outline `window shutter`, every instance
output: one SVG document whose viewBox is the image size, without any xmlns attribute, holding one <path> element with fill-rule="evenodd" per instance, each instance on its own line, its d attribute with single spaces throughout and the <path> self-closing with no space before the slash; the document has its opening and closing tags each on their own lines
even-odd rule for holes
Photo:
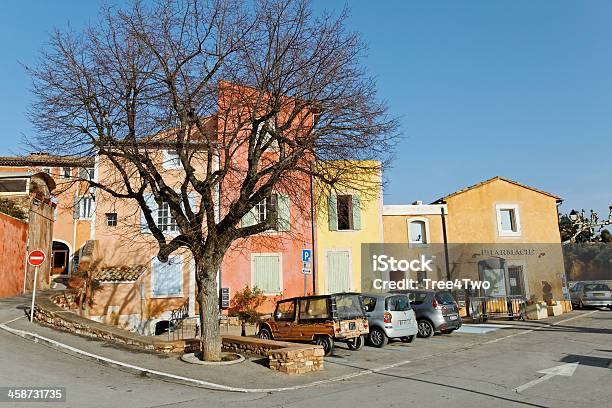
<svg viewBox="0 0 612 408">
<path fill-rule="evenodd" d="M 80 197 L 74 197 L 73 212 L 73 219 L 79 219 L 80 217 Z"/>
<path fill-rule="evenodd" d="M 360 230 L 361 228 L 361 214 L 360 197 L 357 195 L 352 195 L 352 204 L 353 226 L 353 230 Z"/>
<path fill-rule="evenodd" d="M 265 293 L 280 293 L 280 260 L 278 255 L 259 255 L 253 257 L 253 286 L 259 288 Z"/>
<path fill-rule="evenodd" d="M 244 215 L 241 221 L 241 227 L 246 227 L 251 226 L 256 224 L 256 215 L 255 213 L 256 209 L 254 206 L 249 212 Z"/>
<path fill-rule="evenodd" d="M 158 209 L 157 204 L 152 193 L 144 193 L 144 197 L 148 208 L 152 211 L 152 215 L 155 221 L 155 219 Z M 146 234 L 151 233 L 143 211 L 141 208 L 141 233 Z"/>
<path fill-rule="evenodd" d="M 329 196 L 328 203 L 328 215 L 329 231 L 337 231 L 338 227 L 337 201 L 337 196 L 333 194 Z"/>
<path fill-rule="evenodd" d="M 277 208 L 278 212 L 278 231 L 286 232 L 290 230 L 290 200 L 289 196 L 285 195 L 278 195 L 278 204 Z"/>
<path fill-rule="evenodd" d="M 162 263 L 158 258 L 154 258 L 152 262 L 153 288 L 153 296 L 178 296 L 182 295 L 183 271 L 183 261 L 181 256 L 171 256 L 167 263 Z"/>
</svg>

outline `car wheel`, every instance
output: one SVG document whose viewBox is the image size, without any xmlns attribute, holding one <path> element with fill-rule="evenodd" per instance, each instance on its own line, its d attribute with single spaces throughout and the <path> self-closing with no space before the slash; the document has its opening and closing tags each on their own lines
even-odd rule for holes
<svg viewBox="0 0 612 408">
<path fill-rule="evenodd" d="M 375 347 L 381 348 L 385 346 L 387 344 L 388 340 L 387 336 L 386 335 L 382 329 L 378 327 L 373 327 L 370 332 L 369 335 L 369 342 Z"/>
<path fill-rule="evenodd" d="M 405 336 L 400 338 L 401 341 L 405 343 L 412 343 L 414 340 L 416 336 L 414 335 L 410 335 L 412 336 Z"/>
<path fill-rule="evenodd" d="M 334 342 L 332 338 L 330 336 L 326 335 L 320 335 L 315 338 L 315 344 L 320 345 L 324 348 L 325 356 L 328 356 L 332 354 L 334 349 Z"/>
<path fill-rule="evenodd" d="M 427 320 L 421 320 L 419 321 L 418 322 L 418 336 L 422 338 L 429 338 L 433 336 L 435 332 L 435 330 L 432 324 L 432 323 Z"/>
<path fill-rule="evenodd" d="M 265 327 L 264 327 L 260 330 L 259 334 L 259 338 L 265 340 L 271 340 L 273 339 L 272 334 L 269 328 Z"/>
<path fill-rule="evenodd" d="M 363 347 L 365 342 L 364 340 L 364 336 L 360 336 L 347 340 L 347 344 L 349 349 L 355 351 L 361 350 Z"/>
</svg>

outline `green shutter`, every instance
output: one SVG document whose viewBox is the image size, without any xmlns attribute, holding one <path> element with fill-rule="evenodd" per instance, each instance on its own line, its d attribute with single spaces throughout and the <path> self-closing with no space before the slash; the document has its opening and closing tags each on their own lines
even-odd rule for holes
<svg viewBox="0 0 612 408">
<path fill-rule="evenodd" d="M 348 251 L 329 251 L 327 254 L 328 293 L 334 293 L 350 291 L 350 266 L 349 261 L 350 257 Z"/>
<path fill-rule="evenodd" d="M 253 286 L 259 288 L 265 293 L 269 294 L 274 293 L 278 293 L 281 291 L 280 284 L 280 260 L 278 255 L 256 255 L 253 259 Z"/>
<path fill-rule="evenodd" d="M 353 230 L 360 230 L 361 228 L 361 212 L 360 197 L 357 195 L 352 195 L 352 204 L 353 226 Z"/>
<path fill-rule="evenodd" d="M 277 201 L 278 221 L 278 231 L 286 232 L 290 230 L 290 201 L 289 196 L 285 195 L 278 195 Z"/>
<path fill-rule="evenodd" d="M 328 203 L 328 211 L 329 231 L 336 231 L 338 228 L 337 202 L 337 197 L 333 194 L 329 196 Z"/>
<path fill-rule="evenodd" d="M 254 206 L 250 211 L 243 216 L 241 222 L 241 227 L 246 227 L 251 226 L 256 224 L 256 215 L 255 213 L 256 209 Z"/>
<path fill-rule="evenodd" d="M 73 204 L 73 219 L 79 219 L 80 217 L 80 197 L 74 197 Z"/>
</svg>

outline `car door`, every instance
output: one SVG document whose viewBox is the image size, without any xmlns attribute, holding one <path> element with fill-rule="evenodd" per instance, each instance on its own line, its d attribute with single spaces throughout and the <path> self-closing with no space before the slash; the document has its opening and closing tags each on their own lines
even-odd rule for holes
<svg viewBox="0 0 612 408">
<path fill-rule="evenodd" d="M 282 301 L 277 303 L 274 318 L 276 326 L 275 330 L 273 334 L 274 338 L 278 340 L 287 340 L 291 338 L 291 330 L 295 324 L 296 308 L 296 303 L 295 299 Z"/>
</svg>

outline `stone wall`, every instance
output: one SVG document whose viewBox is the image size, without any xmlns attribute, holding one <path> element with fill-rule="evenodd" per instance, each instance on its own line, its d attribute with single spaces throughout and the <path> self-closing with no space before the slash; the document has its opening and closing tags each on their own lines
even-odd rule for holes
<svg viewBox="0 0 612 408">
<path fill-rule="evenodd" d="M 153 337 L 139 335 L 119 328 L 94 321 L 78 315 L 72 311 L 64 309 L 57 304 L 68 305 L 72 303 L 69 295 L 60 294 L 49 298 L 42 298 L 36 301 L 34 317 L 40 324 L 80 335 L 86 337 L 94 338 L 139 348 L 139 349 L 165 353 L 187 353 L 196 351 L 199 346 L 199 339 L 189 339 L 173 341 L 166 341 Z M 321 346 L 309 344 L 302 344 L 259 339 L 251 337 L 231 336 L 222 336 L 223 350 L 267 357 L 269 368 L 288 374 L 298 374 L 321 370 L 323 369 L 324 351 Z"/>
<path fill-rule="evenodd" d="M 249 337 L 233 336 L 223 336 L 223 346 L 224 350 L 259 355 L 268 357 L 268 362 L 271 369 L 290 374 L 300 374 L 315 371 L 322 370 L 324 366 L 324 350 L 322 346 L 307 344 L 302 344 L 261 339 Z"/>
<path fill-rule="evenodd" d="M 0 255 L 2 258 L 0 265 L 0 297 L 14 296 L 20 294 L 23 290 L 24 273 L 27 241 L 28 237 L 28 223 L 0 212 Z"/>
</svg>

